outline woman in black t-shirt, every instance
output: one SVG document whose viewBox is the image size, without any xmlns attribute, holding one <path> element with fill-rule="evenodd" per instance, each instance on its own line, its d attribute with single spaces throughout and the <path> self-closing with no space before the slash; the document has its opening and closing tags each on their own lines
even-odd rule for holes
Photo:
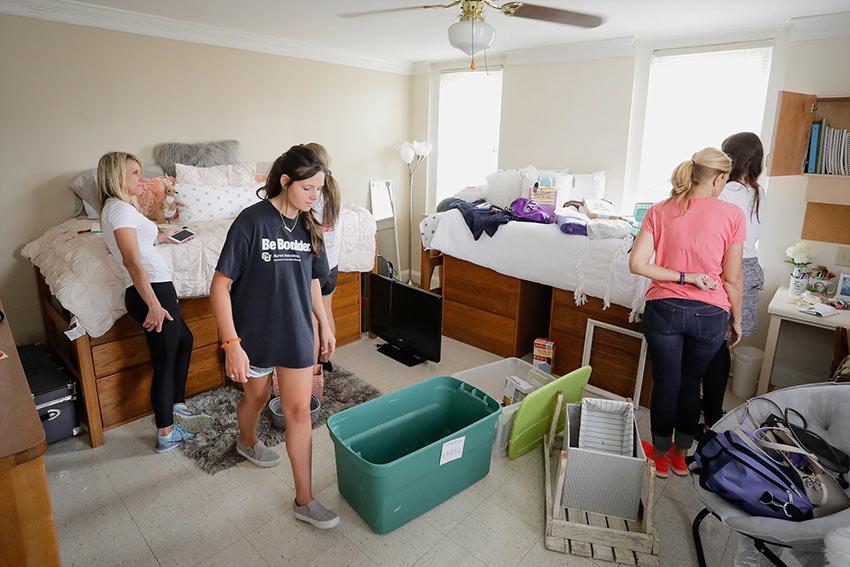
<svg viewBox="0 0 850 567">
<path fill-rule="evenodd" d="M 311 485 L 312 432 L 310 414 L 314 339 L 312 321 L 313 314 L 319 322 L 320 354 L 330 358 L 335 348 L 335 340 L 324 309 L 319 280 L 327 275 L 328 267 L 321 230 L 311 210 L 325 182 L 326 168 L 314 152 L 303 146 L 293 146 L 273 163 L 265 189 L 265 199 L 243 210 L 230 227 L 211 285 L 211 301 L 226 357 L 225 374 L 244 386 L 244 395 L 236 411 L 240 430 L 237 452 L 256 465 L 266 467 L 278 465 L 281 457 L 257 439 L 256 428 L 259 416 L 270 396 L 271 374 L 276 370 L 280 388 L 282 408 L 286 424 L 286 449 L 291 463 L 296 493 L 294 516 L 323 529 L 338 525 L 339 517 L 313 499 Z"/>
</svg>

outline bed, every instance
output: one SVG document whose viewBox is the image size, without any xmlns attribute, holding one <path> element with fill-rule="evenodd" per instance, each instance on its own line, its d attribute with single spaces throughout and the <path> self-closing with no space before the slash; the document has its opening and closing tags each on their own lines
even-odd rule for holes
<svg viewBox="0 0 850 567">
<path fill-rule="evenodd" d="M 151 413 L 149 395 L 152 370 L 141 326 L 127 315 L 123 303 L 124 284 L 118 264 L 108 251 L 101 235 L 90 232 L 92 220 L 77 217 L 50 229 L 44 235 L 24 247 L 22 253 L 35 267 L 39 298 L 47 345 L 60 356 L 81 386 L 93 448 L 103 443 L 103 431 Z M 195 336 L 186 394 L 190 395 L 224 384 L 224 375 L 217 332 L 208 296 L 214 269 L 231 220 L 211 220 L 191 224 L 197 238 L 178 246 L 164 245 L 158 248 L 173 270 L 173 279 L 184 319 Z M 375 223 L 370 213 L 361 207 L 348 204 L 341 212 L 342 233 L 338 284 L 333 300 L 338 346 L 360 339 L 361 333 L 361 272 L 373 271 L 375 264 Z"/>
<path fill-rule="evenodd" d="M 594 367 L 591 385 L 622 397 L 648 402 L 651 383 L 639 321 L 649 280 L 629 273 L 628 262 L 632 239 L 593 239 L 561 233 L 556 225 L 525 222 L 510 222 L 500 227 L 492 237 L 483 235 L 476 242 L 459 211 L 450 209 L 422 222 L 423 253 L 429 264 L 434 263 L 436 250 L 442 254 L 441 286 L 444 298 L 444 335 L 503 356 L 522 356 L 530 352 L 534 338 L 547 336 L 556 342 L 554 372 L 561 375 L 588 362 Z"/>
</svg>

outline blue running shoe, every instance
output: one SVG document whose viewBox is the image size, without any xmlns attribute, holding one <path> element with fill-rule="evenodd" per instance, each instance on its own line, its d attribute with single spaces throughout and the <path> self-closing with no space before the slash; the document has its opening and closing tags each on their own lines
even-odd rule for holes
<svg viewBox="0 0 850 567">
<path fill-rule="evenodd" d="M 195 434 L 187 431 L 178 425 L 175 424 L 170 435 L 164 436 L 157 436 L 157 442 L 154 450 L 158 453 L 163 453 L 171 450 L 183 444 L 185 441 L 190 440 L 195 437 Z"/>
<path fill-rule="evenodd" d="M 184 404 L 173 404 L 173 410 L 174 422 L 187 431 L 193 433 L 198 433 L 210 427 L 214 424 L 214 418 L 206 414 L 200 414 L 191 410 Z"/>
</svg>

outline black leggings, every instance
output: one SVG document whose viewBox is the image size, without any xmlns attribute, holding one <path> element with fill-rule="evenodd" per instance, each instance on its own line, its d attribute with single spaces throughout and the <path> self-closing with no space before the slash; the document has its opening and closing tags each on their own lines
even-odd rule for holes
<svg viewBox="0 0 850 567">
<path fill-rule="evenodd" d="M 731 364 L 730 352 L 725 340 L 721 347 L 708 366 L 702 385 L 702 399 L 701 404 L 705 422 L 708 427 L 712 427 L 722 416 L 723 412 L 722 407 L 726 390 Z"/>
<path fill-rule="evenodd" d="M 151 387 L 151 399 L 157 428 L 164 428 L 173 425 L 173 404 L 185 402 L 185 389 L 193 344 L 193 335 L 182 318 L 174 286 L 171 282 L 151 283 L 154 292 L 161 305 L 174 320 L 164 319 L 161 332 L 146 331 L 145 335 L 151 355 L 154 372 Z M 141 298 L 134 285 L 126 289 L 125 305 L 129 314 L 141 324 L 148 314 L 148 307 Z"/>
</svg>

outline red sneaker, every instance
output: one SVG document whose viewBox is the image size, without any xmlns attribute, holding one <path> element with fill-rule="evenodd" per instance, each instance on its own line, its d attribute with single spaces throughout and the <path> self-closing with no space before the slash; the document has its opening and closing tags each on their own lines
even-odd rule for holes
<svg viewBox="0 0 850 567">
<path fill-rule="evenodd" d="M 669 464 L 666 458 L 661 458 L 657 459 L 653 457 L 653 446 L 646 441 L 642 441 L 642 446 L 646 457 L 654 462 L 656 467 L 656 476 L 659 478 L 669 478 Z"/>
<path fill-rule="evenodd" d="M 687 476 L 689 473 L 685 460 L 685 457 L 675 455 L 673 449 L 676 445 L 673 445 L 667 455 L 672 465 L 672 469 L 675 474 L 682 476 Z"/>
</svg>

